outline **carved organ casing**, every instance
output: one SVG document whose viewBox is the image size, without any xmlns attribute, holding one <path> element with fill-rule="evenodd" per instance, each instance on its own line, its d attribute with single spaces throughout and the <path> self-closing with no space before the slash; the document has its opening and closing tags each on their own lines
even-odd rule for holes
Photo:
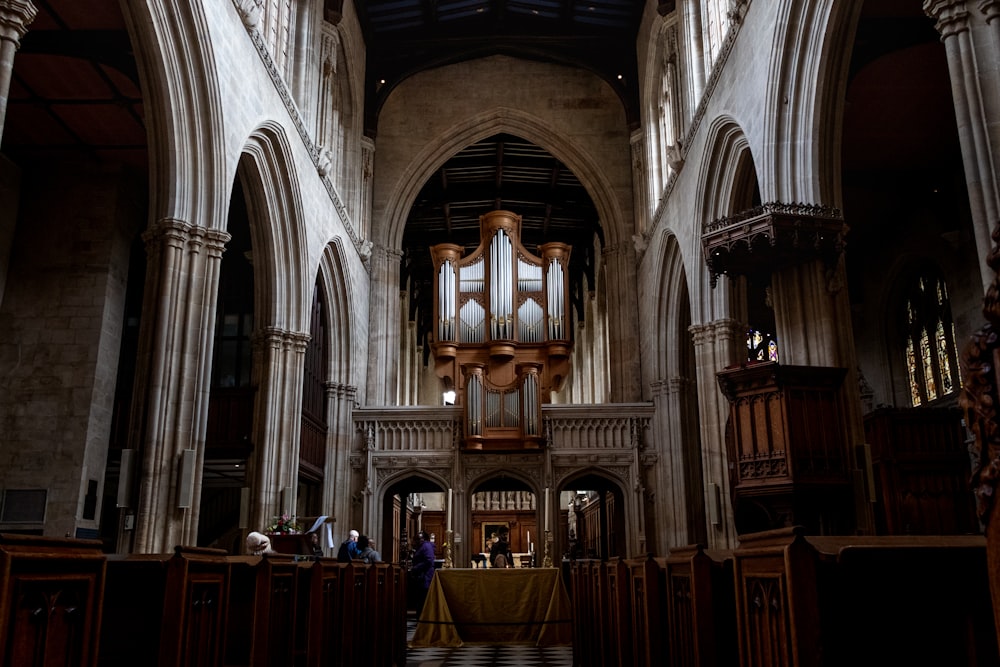
<svg viewBox="0 0 1000 667">
<path fill-rule="evenodd" d="M 567 272 L 571 247 L 555 241 L 538 246 L 539 256 L 528 252 L 520 243 L 521 217 L 511 212 L 496 210 L 480 217 L 480 246 L 463 258 L 461 245 L 441 244 L 431 247 L 435 275 L 434 332 L 432 342 L 436 373 L 456 394 L 456 401 L 463 406 L 464 448 L 493 450 L 536 449 L 542 445 L 541 404 L 560 388 L 569 369 L 570 337 Z"/>
</svg>

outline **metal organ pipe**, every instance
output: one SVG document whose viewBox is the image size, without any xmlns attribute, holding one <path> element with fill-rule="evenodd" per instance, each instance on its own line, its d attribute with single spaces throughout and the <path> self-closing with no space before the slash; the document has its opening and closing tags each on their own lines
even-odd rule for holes
<svg viewBox="0 0 1000 667">
<path fill-rule="evenodd" d="M 454 326 L 456 313 L 455 308 L 456 301 L 455 286 L 455 271 L 451 261 L 445 260 L 439 270 L 439 340 L 446 341 L 454 340 L 455 330 Z"/>
<path fill-rule="evenodd" d="M 564 338 L 564 328 L 563 324 L 564 316 L 564 292 L 563 271 L 560 263 L 553 260 L 549 265 L 548 272 L 547 289 L 549 324 L 549 340 L 560 340 Z"/>
</svg>

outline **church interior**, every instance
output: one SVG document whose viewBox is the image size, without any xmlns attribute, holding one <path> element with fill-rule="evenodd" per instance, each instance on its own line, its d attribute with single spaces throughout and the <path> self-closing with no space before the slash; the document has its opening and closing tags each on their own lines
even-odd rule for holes
<svg viewBox="0 0 1000 667">
<path fill-rule="evenodd" d="M 128 665 L 141 638 L 155 664 L 339 664 L 409 664 L 404 620 L 421 614 L 408 579 L 421 532 L 435 544 L 434 610 L 458 577 L 490 577 L 490 551 L 503 534 L 521 591 L 564 589 L 532 643 L 571 646 L 571 665 L 683 665 L 1000 664 L 1000 520 L 992 505 L 1000 475 L 1000 277 L 1000 1 L 971 0 L 0 0 L 0 625 L 0 666 L 64 650 L 73 664 Z M 136 587 L 161 587 L 147 613 L 169 609 L 178 580 L 194 587 L 176 604 L 209 608 L 208 579 L 226 596 L 209 641 L 173 625 L 110 649 L 109 626 L 128 637 Z M 384 567 L 336 564 L 338 546 L 353 529 L 377 543 Z M 354 591 L 368 621 L 348 620 L 316 599 L 335 586 Z M 262 592 L 280 581 L 297 595 L 260 613 Z M 270 535 L 273 558 L 247 553 L 250 533 Z M 89 609 L 78 621 L 54 620 L 54 609 Z M 327 569 L 304 574 L 307 554 Z M 238 650 L 242 627 L 259 640 Z M 462 641 L 441 630 L 430 645 Z"/>
</svg>

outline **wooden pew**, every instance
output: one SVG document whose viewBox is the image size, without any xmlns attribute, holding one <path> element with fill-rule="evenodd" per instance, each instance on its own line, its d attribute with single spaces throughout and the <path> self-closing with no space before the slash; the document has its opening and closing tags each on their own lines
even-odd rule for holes
<svg viewBox="0 0 1000 667">
<path fill-rule="evenodd" d="M 667 664 L 667 647 L 664 639 L 666 629 L 663 614 L 665 610 L 664 597 L 665 583 L 662 569 L 650 554 L 645 558 L 625 560 L 625 565 L 628 570 L 631 636 L 631 647 L 632 663 L 638 667 L 658 667 Z"/>
<path fill-rule="evenodd" d="M 727 551 L 706 551 L 702 544 L 670 549 L 669 557 L 656 560 L 664 572 L 665 585 L 664 596 L 665 633 L 669 659 L 663 663 L 679 667 L 727 667 L 737 664 L 737 643 L 732 553 Z"/>
<path fill-rule="evenodd" d="M 298 632 L 300 581 L 300 570 L 312 564 L 308 562 L 299 563 L 292 555 L 275 553 L 261 556 L 229 556 L 228 560 L 231 566 L 228 621 L 225 635 L 226 639 L 225 664 L 232 667 L 243 666 L 266 667 L 270 665 L 295 665 Z"/>
<path fill-rule="evenodd" d="M 134 555 L 122 558 L 108 558 L 98 664 L 104 667 L 132 667 L 139 665 L 166 667 L 215 667 L 223 665 L 225 628 L 227 621 L 230 565 L 225 550 L 178 546 L 173 555 Z"/>
<path fill-rule="evenodd" d="M 597 664 L 595 657 L 601 654 L 600 641 L 602 636 L 596 632 L 601 607 L 598 586 L 600 561 L 591 559 L 571 560 L 569 568 L 571 605 L 573 620 L 573 663 L 577 666 Z"/>
<path fill-rule="evenodd" d="M 740 665 L 744 667 L 795 665 L 801 667 L 844 665 L 957 665 L 983 667 L 1000 665 L 987 580 L 985 538 L 977 536 L 806 537 L 798 527 L 742 536 L 734 560 Z"/>
<path fill-rule="evenodd" d="M 0 664 L 4 667 L 20 667 L 30 665 L 69 665 L 89 667 L 96 665 L 106 569 L 106 556 L 102 553 L 100 541 L 41 537 L 0 533 Z"/>
<path fill-rule="evenodd" d="M 606 597 L 606 615 L 602 622 L 601 629 L 607 637 L 603 647 L 604 665 L 611 667 L 627 667 L 634 664 L 632 636 L 630 585 L 628 569 L 623 560 L 617 557 L 612 557 L 603 565 Z"/>
</svg>

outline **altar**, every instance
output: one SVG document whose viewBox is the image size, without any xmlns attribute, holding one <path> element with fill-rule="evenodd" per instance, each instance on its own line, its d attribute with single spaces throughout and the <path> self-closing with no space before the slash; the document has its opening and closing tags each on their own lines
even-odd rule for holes
<svg viewBox="0 0 1000 667">
<path fill-rule="evenodd" d="M 558 568 L 494 569 L 469 568 L 436 570 L 426 600 L 410 645 L 414 647 L 441 646 L 461 646 L 468 643 L 526 643 L 538 646 L 570 644 L 572 637 L 570 600 Z"/>
</svg>

